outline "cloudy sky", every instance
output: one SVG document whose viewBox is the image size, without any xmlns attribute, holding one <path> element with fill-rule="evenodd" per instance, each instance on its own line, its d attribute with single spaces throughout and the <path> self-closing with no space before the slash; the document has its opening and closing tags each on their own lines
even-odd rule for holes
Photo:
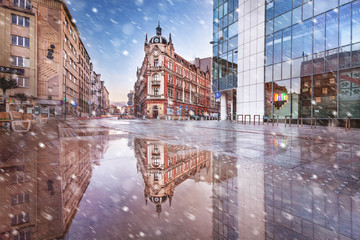
<svg viewBox="0 0 360 240">
<path fill-rule="evenodd" d="M 196 57 L 207 57 L 212 55 L 210 43 L 212 39 L 212 0 L 105 0 L 101 1 L 93 0 L 66 0 L 67 4 L 80 32 L 83 41 L 87 47 L 96 72 L 101 74 L 110 93 L 110 97 L 112 102 L 127 101 L 127 93 L 132 89 L 136 79 L 136 68 L 141 66 L 144 56 L 143 48 L 146 32 L 148 35 L 148 39 L 155 35 L 155 29 L 159 21 L 163 31 L 163 35 L 167 38 L 171 32 L 176 53 L 191 61 Z"/>
</svg>

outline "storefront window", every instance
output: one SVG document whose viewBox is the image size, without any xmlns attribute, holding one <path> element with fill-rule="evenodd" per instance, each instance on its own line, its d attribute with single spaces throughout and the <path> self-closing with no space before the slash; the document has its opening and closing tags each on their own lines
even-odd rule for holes
<svg viewBox="0 0 360 240">
<path fill-rule="evenodd" d="M 272 89 L 272 83 L 266 83 L 265 86 L 265 102 L 266 100 L 265 107 L 265 116 L 272 118 L 272 96 L 273 98 Z"/>
<path fill-rule="evenodd" d="M 314 102 L 314 116 L 318 118 L 322 118 L 335 117 L 337 116 L 336 109 L 337 111 L 337 82 L 336 73 L 324 73 L 326 74 L 314 75 Z"/>
<path fill-rule="evenodd" d="M 291 108 L 290 99 L 291 101 L 290 94 L 290 80 L 285 80 L 283 81 L 279 81 L 274 83 L 273 86 L 273 92 L 272 101 L 274 109 L 274 113 L 275 115 L 279 115 L 279 118 L 286 118 L 284 117 L 291 114 Z"/>
<path fill-rule="evenodd" d="M 307 77 L 303 77 L 301 78 L 300 87 L 299 108 L 299 115 L 300 117 L 309 118 L 311 117 L 311 98 L 312 92 L 311 77 L 309 76 Z"/>
<path fill-rule="evenodd" d="M 360 118 L 360 68 L 349 71 L 340 71 L 340 78 L 339 107 L 340 112 L 339 115 L 340 118 L 344 118 L 348 117 L 355 118 Z"/>
<path fill-rule="evenodd" d="M 291 84 L 291 90 L 292 108 L 292 116 L 293 118 L 297 118 L 299 115 L 299 109 L 300 101 L 299 103 L 300 93 L 300 78 L 293 78 Z"/>
</svg>

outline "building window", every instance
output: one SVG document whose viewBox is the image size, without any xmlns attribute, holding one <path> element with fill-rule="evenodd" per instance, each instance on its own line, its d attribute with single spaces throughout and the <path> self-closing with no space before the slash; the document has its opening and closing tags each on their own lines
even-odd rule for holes
<svg viewBox="0 0 360 240">
<path fill-rule="evenodd" d="M 156 59 L 154 61 L 154 66 L 157 67 L 159 66 L 159 61 L 160 60 Z"/>
<path fill-rule="evenodd" d="M 14 6 L 23 8 L 29 10 L 31 9 L 31 5 L 30 1 L 24 0 L 14 0 Z"/>
<path fill-rule="evenodd" d="M 19 37 L 21 36 L 16 36 L 12 35 L 11 38 L 12 36 L 12 44 L 15 45 L 25 47 L 29 47 L 30 45 L 30 40 L 29 38 Z"/>
<path fill-rule="evenodd" d="M 159 81 L 159 76 L 160 75 L 156 74 L 154 76 L 154 81 Z"/>
<path fill-rule="evenodd" d="M 19 77 L 15 79 L 17 83 L 17 86 L 20 88 L 29 88 L 29 80 L 30 79 L 26 78 Z"/>
<path fill-rule="evenodd" d="M 173 98 L 173 89 L 169 88 L 168 89 L 168 96 L 169 98 Z"/>
<path fill-rule="evenodd" d="M 23 213 L 19 214 L 12 217 L 11 225 L 13 226 L 18 225 L 29 222 L 30 221 L 29 214 L 30 213 Z"/>
<path fill-rule="evenodd" d="M 170 171 L 168 173 L 168 178 L 171 179 L 173 178 L 173 173 L 174 172 Z"/>
<path fill-rule="evenodd" d="M 173 64 L 170 60 L 169 62 L 169 67 L 172 71 L 173 69 Z"/>
<path fill-rule="evenodd" d="M 30 197 L 29 193 L 22 193 L 18 194 L 12 195 L 11 199 L 11 203 L 12 205 L 16 205 L 24 203 L 29 203 L 30 201 Z"/>
<path fill-rule="evenodd" d="M 154 88 L 154 94 L 155 96 L 159 95 L 159 88 Z"/>
<path fill-rule="evenodd" d="M 30 20 L 29 18 L 16 15 L 13 15 L 12 13 L 12 24 L 15 24 L 21 26 L 29 27 L 30 25 Z"/>
<path fill-rule="evenodd" d="M 70 35 L 72 35 L 73 31 L 71 27 L 70 26 L 69 33 L 70 31 Z"/>
<path fill-rule="evenodd" d="M 18 234 L 14 235 L 14 238 L 12 239 L 17 240 L 30 240 L 31 238 L 31 231 L 29 230 L 25 231 L 18 231 Z"/>
<path fill-rule="evenodd" d="M 154 181 L 158 181 L 159 179 L 159 174 L 158 173 L 154 173 Z"/>
<path fill-rule="evenodd" d="M 68 21 L 65 19 L 64 23 L 66 28 L 68 28 Z"/>
<path fill-rule="evenodd" d="M 21 57 L 13 56 L 11 56 L 11 65 L 13 66 L 26 67 L 30 67 L 30 59 Z"/>
</svg>

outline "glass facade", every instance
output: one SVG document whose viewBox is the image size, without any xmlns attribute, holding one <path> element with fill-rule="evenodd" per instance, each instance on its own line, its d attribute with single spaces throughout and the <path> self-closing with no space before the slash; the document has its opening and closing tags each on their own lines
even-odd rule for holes
<svg viewBox="0 0 360 240">
<path fill-rule="evenodd" d="M 266 0 L 265 49 L 265 114 L 269 116 L 278 114 L 281 119 L 290 114 L 293 118 L 302 117 L 307 118 L 311 117 L 324 118 L 332 117 L 339 118 L 351 117 L 356 119 L 360 119 L 360 1 L 339 0 Z"/>
<path fill-rule="evenodd" d="M 213 27 L 213 91 L 233 89 L 237 87 L 237 80 L 238 58 L 237 54 L 238 40 L 238 12 L 236 11 L 238 8 L 238 0 L 214 0 Z"/>
</svg>

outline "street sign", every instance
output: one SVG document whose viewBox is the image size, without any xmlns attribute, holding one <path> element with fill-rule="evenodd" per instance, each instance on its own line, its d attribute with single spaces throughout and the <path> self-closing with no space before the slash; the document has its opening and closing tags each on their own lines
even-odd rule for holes
<svg viewBox="0 0 360 240">
<path fill-rule="evenodd" d="M 185 106 L 186 110 L 188 110 L 188 106 Z"/>
<path fill-rule="evenodd" d="M 218 91 L 215 93 L 215 96 L 218 100 L 221 96 L 221 93 L 222 92 Z"/>
<path fill-rule="evenodd" d="M 128 106 L 132 106 L 133 104 L 133 102 L 132 101 L 128 101 L 127 104 Z"/>
<path fill-rule="evenodd" d="M 178 106 L 181 108 L 182 108 L 182 105 Z"/>
</svg>

